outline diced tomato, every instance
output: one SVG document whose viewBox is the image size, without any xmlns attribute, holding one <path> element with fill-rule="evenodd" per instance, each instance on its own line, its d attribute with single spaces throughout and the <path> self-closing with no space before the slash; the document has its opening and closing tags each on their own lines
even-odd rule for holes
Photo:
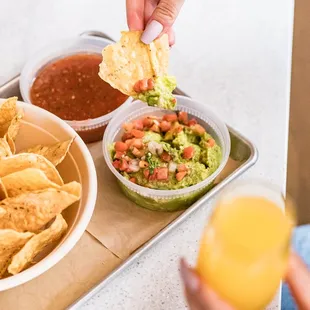
<svg viewBox="0 0 310 310">
<path fill-rule="evenodd" d="M 124 123 L 122 126 L 123 129 L 128 132 L 132 130 L 134 127 L 133 123 Z"/>
<path fill-rule="evenodd" d="M 160 133 L 160 129 L 158 125 L 157 124 L 153 124 L 151 128 L 149 129 L 152 131 L 158 133 Z"/>
<path fill-rule="evenodd" d="M 137 183 L 137 179 L 134 177 L 133 177 L 128 180 L 134 183 Z"/>
<path fill-rule="evenodd" d="M 197 120 L 195 119 L 191 119 L 190 121 L 189 119 L 188 126 L 193 126 L 197 124 Z"/>
<path fill-rule="evenodd" d="M 186 175 L 188 173 L 185 171 L 181 171 L 183 172 L 179 172 L 176 174 L 176 178 L 179 183 Z"/>
<path fill-rule="evenodd" d="M 167 121 L 162 121 L 160 124 L 160 129 L 164 132 L 166 132 L 170 130 L 171 128 L 171 123 Z"/>
<path fill-rule="evenodd" d="M 147 80 L 148 90 L 153 90 L 154 88 L 154 80 L 150 78 L 150 79 Z"/>
<path fill-rule="evenodd" d="M 120 168 L 118 168 L 122 171 L 123 171 L 127 170 L 129 166 L 127 161 L 123 159 L 122 159 L 120 164 Z"/>
<path fill-rule="evenodd" d="M 140 80 L 139 87 L 140 87 L 140 91 L 143 92 L 147 90 L 148 90 L 148 79 L 145 78 L 145 79 Z"/>
<path fill-rule="evenodd" d="M 213 147 L 215 144 L 215 140 L 213 138 L 209 138 L 211 139 L 208 139 L 207 143 L 209 147 Z"/>
<path fill-rule="evenodd" d="M 150 174 L 150 173 L 149 169 L 146 169 L 143 171 L 144 177 L 148 179 Z"/>
<path fill-rule="evenodd" d="M 204 129 L 201 125 L 197 124 L 195 125 L 194 125 L 192 129 L 194 130 L 192 131 L 199 135 L 202 135 L 206 132 L 205 127 Z"/>
<path fill-rule="evenodd" d="M 152 126 L 153 124 L 153 120 L 148 117 L 147 117 L 142 120 L 143 124 L 143 126 L 148 128 Z"/>
<path fill-rule="evenodd" d="M 156 175 L 157 180 L 167 180 L 168 178 L 168 168 L 164 167 L 160 168 L 158 168 L 157 171 L 157 177 Z"/>
<path fill-rule="evenodd" d="M 133 138 L 132 143 L 131 145 L 136 148 L 139 149 L 143 148 L 143 143 L 142 139 L 134 139 Z"/>
<path fill-rule="evenodd" d="M 186 159 L 191 159 L 194 155 L 194 153 L 195 151 L 193 146 L 189 146 L 189 147 L 184 148 L 183 153 L 183 158 Z"/>
<path fill-rule="evenodd" d="M 177 101 L 176 98 L 172 98 L 171 101 L 174 105 Z"/>
<path fill-rule="evenodd" d="M 114 160 L 112 164 L 114 167 L 114 168 L 119 169 L 120 167 L 120 161 L 118 160 Z"/>
<path fill-rule="evenodd" d="M 164 151 L 161 155 L 161 159 L 166 162 L 170 162 L 172 158 L 169 154 L 170 153 L 168 153 Z"/>
<path fill-rule="evenodd" d="M 130 132 L 125 132 L 122 137 L 122 141 L 125 141 L 134 137 L 133 136 Z"/>
<path fill-rule="evenodd" d="M 145 153 L 145 151 L 143 150 L 138 150 L 138 149 L 134 147 L 132 151 L 133 155 L 139 158 L 143 156 Z"/>
<path fill-rule="evenodd" d="M 141 160 L 139 163 L 139 167 L 141 168 L 145 168 L 149 166 L 148 162 Z"/>
<path fill-rule="evenodd" d="M 123 152 L 117 151 L 115 154 L 114 158 L 119 159 L 121 159 L 125 154 L 125 152 Z"/>
<path fill-rule="evenodd" d="M 140 81 L 138 81 L 134 84 L 134 88 L 133 86 L 135 92 L 138 93 L 140 93 L 141 92 L 140 87 Z"/>
<path fill-rule="evenodd" d="M 157 176 L 158 168 L 155 168 L 153 172 L 154 173 L 149 175 L 149 180 L 152 181 L 156 180 L 157 178 Z"/>
<path fill-rule="evenodd" d="M 115 151 L 118 151 L 123 152 L 127 151 L 128 147 L 129 146 L 125 143 L 120 141 L 117 141 L 115 144 L 114 149 L 115 147 Z"/>
<path fill-rule="evenodd" d="M 178 172 L 183 172 L 188 170 L 187 166 L 184 164 L 179 164 L 177 167 Z"/>
<path fill-rule="evenodd" d="M 181 132 L 183 129 L 182 125 L 178 125 L 180 126 L 176 126 L 173 131 L 173 132 L 177 134 Z"/>
<path fill-rule="evenodd" d="M 131 134 L 136 138 L 142 138 L 144 136 L 144 132 L 140 130 L 134 129 L 131 131 Z"/>
<path fill-rule="evenodd" d="M 170 122 L 174 122 L 177 121 L 178 118 L 176 114 L 166 114 L 163 116 L 163 120 Z"/>
<path fill-rule="evenodd" d="M 188 113 L 183 111 L 180 111 L 178 117 L 179 122 L 180 122 L 186 125 L 188 124 Z"/>
<path fill-rule="evenodd" d="M 131 123 L 133 123 L 133 128 L 139 130 L 143 130 L 143 123 L 142 119 L 137 119 L 139 120 L 135 120 Z"/>
</svg>

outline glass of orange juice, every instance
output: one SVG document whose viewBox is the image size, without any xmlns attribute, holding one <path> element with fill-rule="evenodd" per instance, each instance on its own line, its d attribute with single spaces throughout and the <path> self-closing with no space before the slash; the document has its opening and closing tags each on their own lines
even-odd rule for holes
<svg viewBox="0 0 310 310">
<path fill-rule="evenodd" d="M 215 208 L 203 235 L 200 248 L 197 265 L 197 271 L 205 281 L 217 294 L 236 308 L 242 310 L 250 310 L 263 309 L 272 299 L 275 294 L 286 271 L 290 249 L 291 234 L 295 221 L 293 204 L 288 197 L 284 198 L 281 191 L 267 184 L 249 182 L 245 183 L 242 182 L 225 190 L 216 203 Z"/>
</svg>

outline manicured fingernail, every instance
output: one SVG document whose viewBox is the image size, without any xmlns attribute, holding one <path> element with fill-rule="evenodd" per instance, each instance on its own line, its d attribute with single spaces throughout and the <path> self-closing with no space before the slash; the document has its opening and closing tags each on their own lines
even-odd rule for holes
<svg viewBox="0 0 310 310">
<path fill-rule="evenodd" d="M 150 44 L 153 40 L 155 40 L 162 31 L 163 29 L 163 25 L 157 21 L 156 20 L 152 20 L 148 25 L 144 31 L 141 37 L 141 41 L 146 44 Z"/>
<path fill-rule="evenodd" d="M 196 274 L 189 268 L 184 259 L 181 259 L 180 266 L 180 271 L 181 277 L 184 283 L 185 287 L 190 293 L 194 293 L 198 291 L 199 289 L 200 284 L 200 280 Z"/>
</svg>

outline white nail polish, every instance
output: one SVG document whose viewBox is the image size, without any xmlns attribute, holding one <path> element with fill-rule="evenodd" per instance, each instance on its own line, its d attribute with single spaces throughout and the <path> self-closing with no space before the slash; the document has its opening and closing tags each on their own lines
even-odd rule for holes
<svg viewBox="0 0 310 310">
<path fill-rule="evenodd" d="M 155 20 L 153 20 L 146 28 L 143 33 L 141 37 L 141 41 L 146 44 L 150 44 L 153 40 L 157 38 L 160 33 L 161 33 L 163 29 L 163 25 L 157 21 Z"/>
</svg>

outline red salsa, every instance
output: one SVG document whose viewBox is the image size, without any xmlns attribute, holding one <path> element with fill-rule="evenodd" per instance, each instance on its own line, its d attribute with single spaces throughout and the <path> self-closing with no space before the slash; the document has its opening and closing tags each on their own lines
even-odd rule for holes
<svg viewBox="0 0 310 310">
<path fill-rule="evenodd" d="M 31 88 L 30 93 L 31 102 L 36 105 L 45 109 L 65 120 L 84 120 L 96 118 L 109 113 L 119 107 L 127 98 L 127 96 L 118 91 L 102 80 L 98 77 L 99 65 L 103 59 L 100 54 L 77 54 L 57 60 L 46 65 L 38 74 Z"/>
</svg>

